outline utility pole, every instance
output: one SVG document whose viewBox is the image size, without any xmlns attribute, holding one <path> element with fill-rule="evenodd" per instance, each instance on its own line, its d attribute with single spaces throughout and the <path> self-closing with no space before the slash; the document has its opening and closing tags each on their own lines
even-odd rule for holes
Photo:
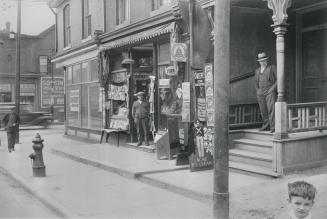
<svg viewBox="0 0 327 219">
<path fill-rule="evenodd" d="M 214 219 L 229 219 L 229 159 L 228 155 L 229 145 L 229 104 L 230 82 L 229 84 L 230 76 L 230 53 L 229 49 L 230 43 L 230 0 L 215 0 L 214 41 L 214 89 L 215 111 L 214 128 L 215 132 L 214 139 L 214 180 L 213 203 L 213 213 Z"/>
<path fill-rule="evenodd" d="M 16 71 L 15 84 L 16 88 L 15 97 L 15 105 L 17 114 L 19 115 L 20 111 L 20 75 L 21 71 L 20 66 L 20 43 L 21 25 L 21 0 L 18 0 L 17 15 L 17 25 L 16 44 Z M 17 139 L 16 143 L 19 143 L 19 130 L 17 133 L 16 139 Z"/>
</svg>

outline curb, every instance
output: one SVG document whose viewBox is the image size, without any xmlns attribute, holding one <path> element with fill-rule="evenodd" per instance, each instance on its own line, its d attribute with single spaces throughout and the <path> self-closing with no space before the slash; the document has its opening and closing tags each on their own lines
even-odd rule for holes
<svg viewBox="0 0 327 219">
<path fill-rule="evenodd" d="M 213 196 L 205 194 L 188 189 L 173 185 L 150 177 L 151 174 L 156 173 L 162 173 L 167 172 L 185 170 L 190 168 L 188 167 L 181 167 L 173 170 L 165 169 L 167 170 L 162 170 L 139 172 L 134 172 L 123 169 L 118 167 L 113 164 L 100 162 L 81 157 L 65 152 L 55 149 L 51 149 L 51 153 L 52 153 L 61 157 L 69 159 L 88 165 L 110 172 L 112 172 L 124 177 L 137 180 L 143 183 L 159 188 L 181 195 L 187 198 L 190 198 L 201 202 L 212 203 Z"/>
<path fill-rule="evenodd" d="M 54 149 L 52 147 L 51 152 L 52 153 L 61 157 L 70 159 L 83 164 L 92 166 L 110 172 L 112 172 L 127 178 L 134 179 L 136 178 L 137 174 L 130 171 L 125 170 L 121 168 L 117 167 L 112 164 L 107 164 L 100 162 L 91 160 L 81 157 L 76 156 L 56 149 Z"/>
<path fill-rule="evenodd" d="M 198 192 L 180 187 L 149 177 L 150 176 L 139 175 L 137 178 L 137 180 L 146 184 L 154 186 L 183 196 L 197 201 L 204 202 L 210 204 L 212 204 L 213 198 L 213 196 L 212 196 Z"/>
<path fill-rule="evenodd" d="M 67 209 L 63 206 L 61 205 L 55 200 L 49 196 L 45 194 L 34 189 L 26 184 L 22 178 L 13 172 L 11 172 L 4 168 L 0 166 L 0 172 L 6 176 L 10 177 L 10 178 L 18 184 L 28 193 L 34 197 L 55 214 L 60 217 L 63 218 L 81 218 L 81 217 Z"/>
</svg>

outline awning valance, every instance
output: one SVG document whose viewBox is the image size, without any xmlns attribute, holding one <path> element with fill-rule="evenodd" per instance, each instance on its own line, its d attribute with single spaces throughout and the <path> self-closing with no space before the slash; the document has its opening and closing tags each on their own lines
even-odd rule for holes
<svg viewBox="0 0 327 219">
<path fill-rule="evenodd" d="M 171 23 L 165 24 L 157 27 L 140 32 L 117 39 L 101 45 L 100 47 L 100 51 L 107 50 L 124 46 L 129 45 L 146 40 L 157 37 L 158 36 L 172 32 L 174 28 L 175 23 L 173 22 Z"/>
</svg>

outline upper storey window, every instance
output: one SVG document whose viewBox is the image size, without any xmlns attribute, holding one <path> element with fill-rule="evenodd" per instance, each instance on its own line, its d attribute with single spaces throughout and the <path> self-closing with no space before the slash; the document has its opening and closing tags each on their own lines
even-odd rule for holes
<svg viewBox="0 0 327 219">
<path fill-rule="evenodd" d="M 126 23 L 128 23 L 130 14 L 130 0 L 116 0 L 116 25 L 120 25 Z"/>
<path fill-rule="evenodd" d="M 71 42 L 71 34 L 70 17 L 70 5 L 66 5 L 63 10 L 64 31 L 64 47 L 66 47 L 70 46 Z"/>
<path fill-rule="evenodd" d="M 82 0 L 82 12 L 83 22 L 82 26 L 83 32 L 83 39 L 87 38 L 87 37 L 91 36 L 91 30 L 92 32 L 91 23 L 91 18 L 90 7 L 89 0 Z"/>
<path fill-rule="evenodd" d="M 163 7 L 169 6 L 172 2 L 172 0 L 152 0 L 152 11 L 158 10 L 159 9 Z"/>
</svg>

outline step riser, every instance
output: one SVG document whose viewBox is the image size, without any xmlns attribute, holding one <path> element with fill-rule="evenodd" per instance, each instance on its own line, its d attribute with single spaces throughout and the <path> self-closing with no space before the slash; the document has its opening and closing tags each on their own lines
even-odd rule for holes
<svg viewBox="0 0 327 219">
<path fill-rule="evenodd" d="M 240 163 L 250 164 L 255 166 L 259 166 L 267 168 L 272 168 L 272 161 L 257 160 L 256 158 L 243 157 L 235 155 L 230 154 L 229 156 L 229 160 L 232 161 Z"/>
<path fill-rule="evenodd" d="M 257 133 L 245 133 L 244 136 L 244 138 L 256 140 L 259 140 L 272 141 L 273 137 L 272 135 L 263 134 Z"/>
<path fill-rule="evenodd" d="M 272 147 L 264 147 L 260 146 L 252 145 L 237 143 L 235 144 L 235 148 L 239 149 L 244 150 L 250 151 L 263 153 L 268 154 L 272 154 L 273 152 Z"/>
</svg>

